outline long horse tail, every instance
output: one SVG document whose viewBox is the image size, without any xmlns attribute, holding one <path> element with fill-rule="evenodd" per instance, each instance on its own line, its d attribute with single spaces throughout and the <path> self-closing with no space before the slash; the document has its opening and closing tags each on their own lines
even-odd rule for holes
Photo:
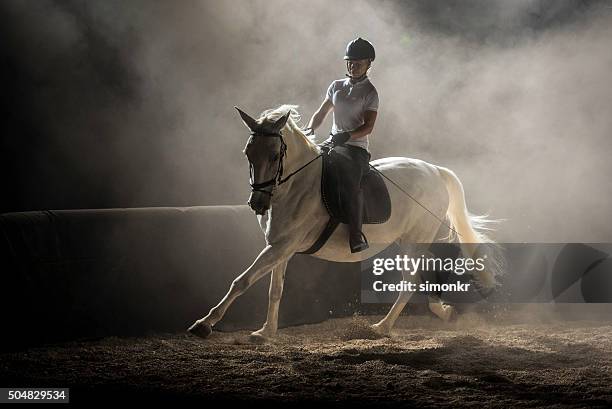
<svg viewBox="0 0 612 409">
<path fill-rule="evenodd" d="M 454 172 L 449 169 L 438 166 L 439 171 L 445 183 L 449 198 L 449 204 L 446 216 L 450 223 L 449 241 L 459 241 L 464 256 L 472 258 L 487 256 L 486 269 L 477 273 L 481 286 L 487 289 L 494 288 L 498 283 L 496 279 L 503 269 L 504 260 L 501 248 L 484 232 L 495 230 L 490 226 L 500 222 L 500 220 L 491 219 L 486 215 L 474 215 L 469 213 L 466 205 L 464 189 L 461 182 Z M 477 245 L 483 243 L 488 243 L 482 247 Z"/>
</svg>

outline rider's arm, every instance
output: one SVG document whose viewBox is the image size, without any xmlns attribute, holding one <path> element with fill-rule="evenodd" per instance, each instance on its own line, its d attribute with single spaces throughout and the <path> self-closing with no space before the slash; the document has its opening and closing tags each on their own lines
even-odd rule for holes
<svg viewBox="0 0 612 409">
<path fill-rule="evenodd" d="M 371 133 L 374 127 L 375 122 L 377 117 L 377 111 L 368 110 L 364 112 L 364 124 L 354 130 L 350 132 L 351 139 L 354 139 L 362 137 Z"/>
<path fill-rule="evenodd" d="M 308 123 L 307 128 L 314 130 L 313 131 L 317 129 L 322 123 L 325 119 L 327 115 L 333 108 L 333 104 L 331 100 L 325 99 L 319 108 L 314 114 Z"/>
</svg>

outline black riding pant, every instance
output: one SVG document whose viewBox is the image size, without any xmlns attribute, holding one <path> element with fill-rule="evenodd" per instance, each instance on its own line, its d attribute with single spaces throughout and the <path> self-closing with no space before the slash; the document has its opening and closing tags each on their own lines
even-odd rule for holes
<svg viewBox="0 0 612 409">
<path fill-rule="evenodd" d="M 342 197 L 352 197 L 357 194 L 361 186 L 361 180 L 363 175 L 369 171 L 369 161 L 371 156 L 369 152 L 362 148 L 350 145 L 341 145 L 333 148 L 335 162 L 342 175 L 343 187 L 348 195 Z"/>
<path fill-rule="evenodd" d="M 333 148 L 334 161 L 341 176 L 341 187 L 342 191 L 340 197 L 348 199 L 348 203 L 342 203 L 342 207 L 346 210 L 348 218 L 349 230 L 349 234 L 352 240 L 361 240 L 362 233 L 361 231 L 363 212 L 363 205 L 364 199 L 361 187 L 362 177 L 369 169 L 369 164 L 370 154 L 364 149 L 349 145 L 343 145 Z"/>
</svg>

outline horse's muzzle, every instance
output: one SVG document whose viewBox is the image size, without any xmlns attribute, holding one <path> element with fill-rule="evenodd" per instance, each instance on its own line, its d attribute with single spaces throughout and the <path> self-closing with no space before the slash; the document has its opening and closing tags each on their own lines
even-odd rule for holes
<svg viewBox="0 0 612 409">
<path fill-rule="evenodd" d="M 256 192 L 251 194 L 247 203 L 254 212 L 258 215 L 264 215 L 267 210 L 269 209 L 270 205 L 270 201 L 269 196 Z"/>
</svg>

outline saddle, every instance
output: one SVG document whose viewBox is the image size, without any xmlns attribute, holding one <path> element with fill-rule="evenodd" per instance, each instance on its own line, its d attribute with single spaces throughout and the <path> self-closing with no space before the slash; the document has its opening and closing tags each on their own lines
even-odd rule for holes
<svg viewBox="0 0 612 409">
<path fill-rule="evenodd" d="M 345 210 L 348 198 L 343 196 L 344 189 L 339 188 L 343 182 L 343 177 L 337 165 L 337 159 L 332 151 L 328 154 L 323 154 L 322 159 L 321 194 L 323 203 L 330 217 L 325 228 L 315 243 L 307 250 L 300 254 L 313 254 L 324 245 L 340 223 L 348 224 L 348 217 Z M 361 185 L 364 197 L 363 224 L 383 224 L 391 217 L 391 202 L 388 190 L 382 176 L 370 167 L 369 171 L 363 175 Z"/>
</svg>

